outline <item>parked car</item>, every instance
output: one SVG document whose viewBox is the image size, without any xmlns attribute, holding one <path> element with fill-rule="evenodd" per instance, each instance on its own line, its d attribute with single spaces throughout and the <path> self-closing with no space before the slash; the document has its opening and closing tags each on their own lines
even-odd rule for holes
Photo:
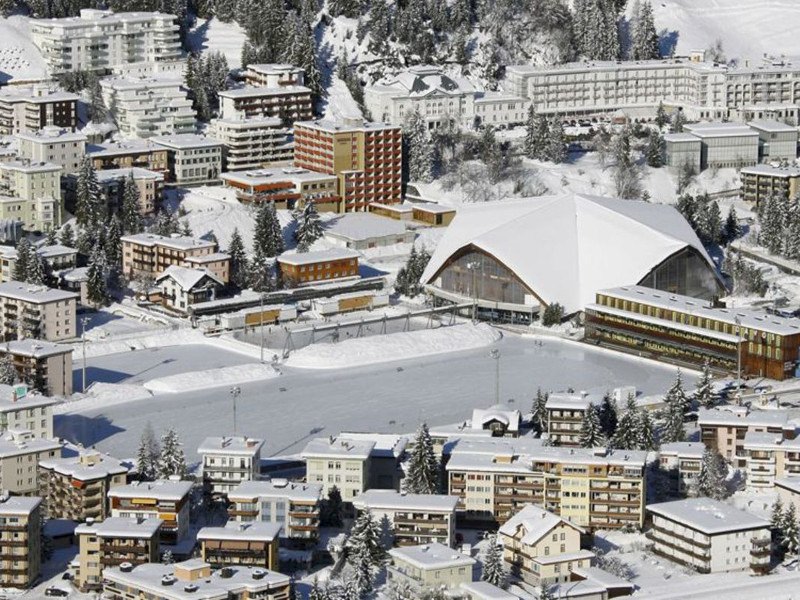
<svg viewBox="0 0 800 600">
<path fill-rule="evenodd" d="M 45 596 L 52 597 L 65 597 L 69 596 L 69 591 L 64 590 L 56 587 L 48 587 L 45 591 Z"/>
</svg>

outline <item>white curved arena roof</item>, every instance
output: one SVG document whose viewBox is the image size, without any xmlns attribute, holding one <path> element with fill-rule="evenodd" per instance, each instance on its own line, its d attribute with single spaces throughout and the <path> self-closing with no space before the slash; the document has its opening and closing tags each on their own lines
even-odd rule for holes
<svg viewBox="0 0 800 600">
<path fill-rule="evenodd" d="M 579 194 L 564 195 L 492 202 L 462 206 L 440 242 L 422 276 L 423 283 L 430 283 L 450 257 L 464 247 L 471 245 L 493 256 L 516 274 L 520 280 L 547 304 L 557 302 L 563 305 L 567 314 L 582 310 L 586 304 L 594 302 L 596 292 L 603 289 L 637 283 L 664 260 L 687 246 L 696 249 L 716 273 L 713 263 L 692 228 L 674 207 L 667 205 Z"/>
</svg>

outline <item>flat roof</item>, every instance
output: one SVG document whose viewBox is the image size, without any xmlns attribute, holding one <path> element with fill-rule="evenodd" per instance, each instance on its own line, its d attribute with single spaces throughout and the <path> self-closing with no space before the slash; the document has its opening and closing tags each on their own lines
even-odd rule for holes
<svg viewBox="0 0 800 600">
<path fill-rule="evenodd" d="M 294 86 L 282 86 L 278 87 L 264 86 L 250 86 L 239 88 L 220 91 L 218 95 L 224 98 L 230 98 L 234 99 L 239 98 L 275 96 L 280 96 L 305 93 L 311 94 L 310 88 L 303 86 L 292 85 Z"/>
<path fill-rule="evenodd" d="M 453 566 L 472 566 L 477 562 L 473 558 L 440 543 L 432 543 L 428 544 L 395 548 L 388 551 L 392 558 L 401 560 L 424 570 L 445 568 Z"/>
<path fill-rule="evenodd" d="M 214 540 L 242 540 L 270 542 L 279 537 L 283 528 L 282 524 L 262 521 L 245 522 L 229 521 L 222 527 L 203 527 L 197 532 L 197 541 Z"/>
<path fill-rule="evenodd" d="M 275 478 L 270 480 L 249 480 L 241 482 L 234 490 L 228 493 L 228 501 L 243 500 L 250 500 L 261 497 L 285 497 L 297 502 L 316 502 L 322 498 L 323 486 L 319 484 L 309 483 L 291 482 L 286 479 Z"/>
<path fill-rule="evenodd" d="M 0 351 L 4 350 L 16 355 L 41 358 L 63 354 L 71 354 L 73 350 L 72 346 L 59 344 L 49 341 L 30 338 L 8 341 L 0 344 Z"/>
<path fill-rule="evenodd" d="M 40 460 L 39 467 L 52 470 L 57 473 L 82 481 L 90 481 L 116 475 L 126 474 L 130 470 L 121 461 L 107 454 L 104 454 L 90 450 L 81 452 L 77 456 L 48 458 Z M 95 462 L 82 461 L 80 457 L 92 457 L 96 457 Z"/>
<path fill-rule="evenodd" d="M 181 134 L 175 134 L 163 136 L 157 136 L 150 138 L 155 144 L 174 149 L 185 149 L 201 147 L 220 147 L 223 145 L 221 141 L 203 135 L 192 133 L 185 133 Z"/>
<path fill-rule="evenodd" d="M 760 130 L 773 133 L 793 133 L 797 134 L 798 130 L 796 126 L 790 125 L 776 120 L 768 119 L 758 119 L 747 122 L 750 127 Z"/>
<path fill-rule="evenodd" d="M 370 212 L 346 213 L 335 217 L 323 224 L 323 235 L 331 235 L 353 241 L 363 241 L 375 238 L 392 237 L 406 234 L 407 230 L 403 222 L 389 217 L 380 216 Z"/>
<path fill-rule="evenodd" d="M 744 124 L 721 122 L 700 122 L 702 123 L 690 124 L 685 125 L 685 129 L 691 133 L 701 138 L 726 137 L 758 137 L 758 132 Z"/>
<path fill-rule="evenodd" d="M 797 494 L 800 494 L 800 476 L 786 476 L 788 477 L 776 478 L 774 482 L 776 487 L 780 487 Z"/>
<path fill-rule="evenodd" d="M 198 448 L 197 453 L 202 454 L 237 455 L 253 456 L 259 452 L 264 443 L 263 439 L 252 438 L 241 436 L 236 437 L 224 436 L 209 436 L 203 441 Z"/>
<path fill-rule="evenodd" d="M 470 596 L 473 600 L 518 600 L 519 596 L 511 593 L 489 583 L 484 581 L 473 581 L 475 582 L 461 583 L 460 588 L 465 591 L 469 592 Z"/>
<path fill-rule="evenodd" d="M 768 164 L 761 164 L 750 167 L 744 167 L 740 169 L 740 173 L 746 174 L 763 175 L 785 178 L 796 177 L 800 176 L 800 166 L 793 165 L 779 166 L 775 166 Z"/>
<path fill-rule="evenodd" d="M 717 407 L 711 409 L 699 408 L 698 413 L 698 425 L 710 425 L 744 427 L 752 426 L 794 428 L 789 422 L 789 415 L 787 410 L 755 410 L 749 411 L 745 408 L 738 410 Z"/>
<path fill-rule="evenodd" d="M 91 144 L 87 145 L 86 152 L 88 156 L 97 157 L 123 155 L 133 153 L 138 153 L 158 151 L 166 151 L 166 148 L 155 143 L 149 139 L 130 139 L 114 142 L 109 142 L 102 144 Z"/>
<path fill-rule="evenodd" d="M 277 257 L 278 262 L 291 265 L 305 265 L 336 260 L 357 259 L 360 255 L 355 251 L 344 249 L 332 249 L 330 250 L 316 251 L 312 252 L 283 254 Z"/>
<path fill-rule="evenodd" d="M 168 237 L 150 233 L 141 233 L 137 234 L 126 235 L 119 238 L 123 242 L 128 242 L 148 246 L 152 246 L 159 245 L 181 250 L 195 249 L 209 247 L 213 247 L 215 243 L 211 241 L 193 237 L 176 235 Z"/>
<path fill-rule="evenodd" d="M 413 206 L 410 204 L 398 204 L 394 205 L 390 204 L 386 204 L 375 202 L 371 202 L 368 206 L 384 210 L 388 210 L 393 212 L 404 213 L 409 213 L 413 212 Z"/>
<path fill-rule="evenodd" d="M 372 122 L 356 120 L 344 120 L 336 121 L 325 119 L 307 121 L 295 121 L 295 129 L 302 127 L 324 131 L 331 133 L 354 131 L 390 130 L 401 130 L 400 126 L 379 122 Z"/>
<path fill-rule="evenodd" d="M 0 296 L 37 304 L 72 300 L 76 301 L 80 296 L 75 293 L 45 286 L 14 281 L 0 282 Z"/>
<path fill-rule="evenodd" d="M 647 510 L 653 513 L 679 523 L 682 525 L 709 535 L 719 534 L 744 530 L 768 528 L 769 522 L 750 513 L 738 509 L 728 504 L 708 498 L 690 498 L 676 501 L 646 505 Z"/>
<path fill-rule="evenodd" d="M 366 460 L 370 455 L 375 446 L 375 442 L 366 440 L 354 440 L 340 437 L 338 438 L 332 436 L 329 438 L 317 438 L 313 439 L 307 443 L 301 454 L 302 458 L 332 457 L 337 458 L 352 458 Z"/>
<path fill-rule="evenodd" d="M 53 405 L 60 402 L 54 398 L 41 395 L 33 391 L 29 390 L 27 395 L 21 399 L 14 400 L 14 386 L 4 384 L 0 384 L 0 412 L 9 412 Z"/>
<path fill-rule="evenodd" d="M 256 63 L 256 64 L 247 64 L 247 70 L 250 70 L 261 73 L 271 73 L 302 72 L 303 69 L 288 63 Z"/>
<path fill-rule="evenodd" d="M 105 538 L 140 538 L 149 539 L 157 534 L 163 522 L 161 519 L 153 517 L 142 519 L 122 517 L 108 517 L 103 522 L 88 523 L 84 523 L 77 526 L 75 530 L 75 535 L 85 534 L 94 535 Z"/>
<path fill-rule="evenodd" d="M 409 494 L 392 490 L 370 489 L 361 493 L 357 498 L 353 499 L 354 506 L 360 509 L 412 510 L 417 511 L 440 512 L 454 512 L 459 498 L 458 496 L 434 494 Z"/>
<path fill-rule="evenodd" d="M 0 163 L 0 169 L 32 173 L 43 172 L 53 172 L 62 170 L 61 166 L 53 163 L 43 162 L 36 162 L 25 160 L 11 160 Z"/>
<path fill-rule="evenodd" d="M 34 86 L 5 86 L 0 91 L 0 100 L 14 102 L 42 103 L 66 101 L 77 101 L 80 97 L 76 94 L 59 90 L 48 89 L 44 89 Z"/>
<path fill-rule="evenodd" d="M 96 171 L 98 181 L 100 182 L 128 178 L 132 174 L 135 179 L 152 179 L 164 181 L 164 173 L 138 167 L 130 167 L 126 168 L 101 170 Z"/>
<path fill-rule="evenodd" d="M 31 141 L 40 142 L 52 141 L 57 140 L 63 142 L 75 141 L 76 142 L 86 142 L 87 136 L 79 132 L 73 132 L 65 128 L 54 126 L 48 126 L 35 132 L 26 132 L 14 134 L 17 138 Z"/>
<path fill-rule="evenodd" d="M 171 501 L 179 501 L 188 495 L 191 491 L 194 484 L 190 481 L 157 480 L 152 482 L 133 482 L 127 485 L 114 487 L 109 490 L 107 494 L 108 498 L 154 498 L 158 500 Z"/>
<path fill-rule="evenodd" d="M 41 504 L 42 498 L 34 496 L 0 496 L 0 515 L 5 516 L 24 515 L 28 515 L 37 507 Z"/>
<path fill-rule="evenodd" d="M 671 442 L 673 443 L 662 444 L 659 451 L 661 455 L 674 455 L 679 458 L 701 459 L 707 447 L 701 442 Z"/>
<path fill-rule="evenodd" d="M 277 181 L 288 181 L 293 183 L 309 181 L 324 181 L 337 180 L 336 176 L 296 167 L 275 167 L 273 168 L 264 168 L 222 173 L 219 177 L 225 181 L 233 181 L 247 185 L 255 185 L 271 183 Z"/>
<path fill-rule="evenodd" d="M 13 431 L 9 430 L 0 439 L 0 457 L 5 457 L 18 456 L 50 451 L 55 450 L 61 450 L 62 445 L 57 441 L 38 438 L 33 437 L 30 432 Z"/>
<path fill-rule="evenodd" d="M 663 139 L 667 142 L 690 142 L 699 144 L 702 142 L 698 137 L 691 133 L 683 132 L 677 133 L 668 133 L 663 136 Z"/>
</svg>

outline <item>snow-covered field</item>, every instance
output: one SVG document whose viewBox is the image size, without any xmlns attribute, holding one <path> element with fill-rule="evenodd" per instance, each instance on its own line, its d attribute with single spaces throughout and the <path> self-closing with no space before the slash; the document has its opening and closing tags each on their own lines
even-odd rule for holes
<svg viewBox="0 0 800 600">
<path fill-rule="evenodd" d="M 5 83 L 9 80 L 31 80 L 35 81 L 47 79 L 46 63 L 38 49 L 33 43 L 30 36 L 27 17 L 19 16 L 13 16 L 6 18 L 0 18 L 0 82 Z"/>
<path fill-rule="evenodd" d="M 205 20 L 199 18 L 189 33 L 187 41 L 193 51 L 198 52 L 213 50 L 220 51 L 227 58 L 228 66 L 232 69 L 241 68 L 241 54 L 243 45 L 246 38 L 243 28 L 235 23 L 224 23 L 215 18 Z"/>
<path fill-rule="evenodd" d="M 276 377 L 281 373 L 270 365 L 256 364 L 247 364 L 234 366 L 188 372 L 152 379 L 144 383 L 142 387 L 154 394 L 163 393 L 178 393 L 255 381 L 259 381 Z"/>
</svg>

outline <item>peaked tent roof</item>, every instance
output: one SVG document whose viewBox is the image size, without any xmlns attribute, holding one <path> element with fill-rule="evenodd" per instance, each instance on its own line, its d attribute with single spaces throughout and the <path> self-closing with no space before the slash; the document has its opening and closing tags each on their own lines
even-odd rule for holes
<svg viewBox="0 0 800 600">
<path fill-rule="evenodd" d="M 598 290 L 639 282 L 655 267 L 670 256 L 686 247 L 694 248 L 716 273 L 713 263 L 696 234 L 676 209 L 668 205 L 571 193 L 563 195 L 491 202 L 461 207 L 439 244 L 422 276 L 422 282 L 431 283 L 450 257 L 460 250 L 471 245 L 493 256 L 511 270 L 546 303 L 558 302 L 564 306 L 567 313 L 577 312 L 593 301 Z"/>
<path fill-rule="evenodd" d="M 224 284 L 220 279 L 206 268 L 188 268 L 175 265 L 170 265 L 156 280 L 157 283 L 166 278 L 173 278 L 183 290 L 190 290 L 207 277 L 222 287 Z"/>
</svg>

